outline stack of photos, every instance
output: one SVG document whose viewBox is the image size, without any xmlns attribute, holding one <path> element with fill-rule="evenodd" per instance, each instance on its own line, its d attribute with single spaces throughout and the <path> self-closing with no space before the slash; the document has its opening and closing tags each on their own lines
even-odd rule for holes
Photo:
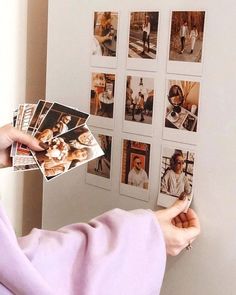
<svg viewBox="0 0 236 295">
<path fill-rule="evenodd" d="M 14 171 L 20 170 L 31 169 L 31 170 L 38 169 L 37 165 L 33 157 L 32 156 L 30 151 L 27 146 L 24 145 L 17 142 L 14 142 L 11 148 L 11 152 L 10 155 L 12 158 L 12 162 L 14 169 Z M 27 132 L 30 121 L 32 116 L 35 111 L 36 107 L 36 105 L 32 104 L 21 104 L 15 112 L 14 111 L 13 118 L 13 126 L 25 133 Z"/>
<path fill-rule="evenodd" d="M 202 71 L 202 63 L 203 45 L 204 35 L 205 11 L 172 11 L 170 38 L 169 53 L 168 72 L 177 73 L 181 72 L 184 74 L 200 75 Z M 186 62 L 189 62 L 188 66 L 186 66 Z"/>
<path fill-rule="evenodd" d="M 130 15 L 129 40 L 128 38 L 128 53 L 127 55 L 128 59 L 127 63 L 129 68 L 136 69 L 145 65 L 148 66 L 148 70 L 155 70 L 156 63 L 152 61 L 157 59 L 157 40 L 158 32 L 159 12 L 155 11 L 137 11 L 135 12 L 131 12 Z"/>
<path fill-rule="evenodd" d="M 92 48 L 92 52 L 91 50 L 92 58 L 92 64 L 100 66 L 103 62 L 103 57 L 105 57 L 107 65 L 114 67 L 116 66 L 117 49 L 118 33 L 118 13 L 113 11 L 103 11 L 101 12 L 97 11 L 93 13 L 93 25 Z"/>
<path fill-rule="evenodd" d="M 155 95 L 154 84 L 154 77 L 146 76 L 145 74 L 142 76 L 136 76 L 128 75 L 126 79 L 126 88 L 125 111 L 125 118 L 123 126 L 125 131 L 135 133 L 142 133 L 148 135 L 152 135 L 152 128 L 153 108 L 153 104 Z"/>
<path fill-rule="evenodd" d="M 104 153 L 104 154 L 96 159 L 89 162 L 88 161 L 87 169 L 86 182 L 90 184 L 110 190 L 112 185 L 111 180 L 111 175 L 112 153 L 112 136 L 107 133 L 105 134 L 97 133 L 93 132 L 94 135 L 98 143 L 102 149 Z"/>
<path fill-rule="evenodd" d="M 101 156 L 103 152 L 91 132 L 85 124 L 89 115 L 73 108 L 56 103 L 52 103 L 43 101 L 39 101 L 37 105 L 20 105 L 18 110 L 14 115 L 14 120 L 16 128 L 35 137 L 43 144 L 45 149 L 41 152 L 35 152 L 31 151 L 26 147 L 22 147 L 17 143 L 13 143 L 11 154 L 13 158 L 13 165 L 14 171 L 20 171 L 31 170 L 39 167 L 47 181 L 97 157 Z"/>
<path fill-rule="evenodd" d="M 173 146 L 166 146 L 162 148 L 161 169 L 160 190 L 158 200 L 158 205 L 162 206 L 167 207 L 171 206 L 180 196 L 186 195 L 189 199 L 188 208 L 192 200 L 193 192 L 194 166 L 195 158 L 195 153 L 190 150 L 184 150 L 180 147 L 177 148 Z"/>
<path fill-rule="evenodd" d="M 123 152 L 121 174 L 121 179 L 120 190 L 121 194 L 123 194 L 139 199 L 144 200 L 148 200 L 149 194 L 149 176 L 150 154 L 150 144 L 137 141 L 128 140 L 124 139 L 123 142 Z"/>
<path fill-rule="evenodd" d="M 91 75 L 91 79 L 90 112 L 91 116 L 90 123 L 96 125 L 100 125 L 100 127 L 105 127 L 109 128 L 109 127 L 113 128 L 113 122 L 114 124 L 113 115 L 114 110 L 115 92 L 115 74 L 111 73 L 93 72 Z"/>
</svg>

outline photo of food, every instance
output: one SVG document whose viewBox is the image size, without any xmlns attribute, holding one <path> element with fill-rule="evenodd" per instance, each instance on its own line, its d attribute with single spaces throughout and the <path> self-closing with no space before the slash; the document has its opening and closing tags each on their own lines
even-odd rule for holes
<svg viewBox="0 0 236 295">
<path fill-rule="evenodd" d="M 186 131 L 196 132 L 197 130 L 198 119 L 199 107 L 199 102 L 200 82 L 195 81 L 177 80 L 168 80 L 168 88 L 167 86 L 168 91 L 166 99 L 166 106 L 165 127 L 170 128 Z"/>
<path fill-rule="evenodd" d="M 103 152 L 90 131 L 86 125 L 82 125 L 71 130 L 63 134 L 51 139 L 47 143 L 47 148 L 43 151 L 34 153 L 34 156 L 46 180 L 50 180 L 55 177 L 60 175 L 97 157 L 103 155 Z"/>
</svg>

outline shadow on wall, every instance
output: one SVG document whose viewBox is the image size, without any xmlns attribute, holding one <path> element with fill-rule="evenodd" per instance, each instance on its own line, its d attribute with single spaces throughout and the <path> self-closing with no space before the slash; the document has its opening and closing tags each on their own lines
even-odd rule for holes
<svg viewBox="0 0 236 295">
<path fill-rule="evenodd" d="M 46 68 L 47 46 L 47 29 L 48 7 L 48 0 L 43 1 L 28 1 L 27 26 L 26 62 L 26 74 L 25 97 L 25 101 L 28 103 L 36 103 L 40 99 L 45 99 L 46 83 Z M 28 234 L 33 227 L 41 228 L 42 220 L 42 193 L 43 183 L 41 173 L 38 171 L 32 171 L 24 173 L 23 202 L 22 231 L 23 235 Z"/>
</svg>

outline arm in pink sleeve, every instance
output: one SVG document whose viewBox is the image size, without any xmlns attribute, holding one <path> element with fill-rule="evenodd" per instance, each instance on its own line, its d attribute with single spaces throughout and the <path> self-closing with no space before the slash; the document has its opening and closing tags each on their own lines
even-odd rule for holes
<svg viewBox="0 0 236 295">
<path fill-rule="evenodd" d="M 7 217 L 0 206 L 0 251 L 1 255 L 0 262 L 0 294 L 7 294 L 28 295 L 32 294 L 37 295 L 52 295 L 52 289 L 50 289 L 46 282 L 42 277 L 40 273 L 36 270 L 32 264 L 27 258 L 19 247 L 16 237 Z"/>
<path fill-rule="evenodd" d="M 153 213 L 148 210 L 136 210 L 128 212 L 118 209 L 114 209 L 92 220 L 87 224 L 83 223 L 73 224 L 62 228 L 57 231 L 33 230 L 28 236 L 20 238 L 18 247 L 13 236 L 9 238 L 0 246 L 7 254 L 0 264 L 0 282 L 15 294 L 38 295 L 50 294 L 77 295 L 119 295 L 124 294 L 133 295 L 155 295 L 159 293 L 163 278 L 166 259 L 166 250 L 161 230 Z M 15 272 L 19 280 L 15 287 Z M 8 272 L 3 275 L 3 270 L 6 266 Z M 33 292 L 29 288 L 34 288 Z"/>
<path fill-rule="evenodd" d="M 84 276 L 80 283 L 85 294 L 93 295 L 97 294 L 112 295 L 128 294 L 143 295 L 159 294 L 164 274 L 166 258 L 166 250 L 161 230 L 154 215 L 151 210 L 136 210 L 128 212 L 119 209 L 115 209 L 100 216 L 89 223 L 90 228 L 85 229 L 87 237 L 87 243 L 84 248 L 85 252 L 84 263 Z M 78 280 L 80 275 L 78 273 Z"/>
</svg>

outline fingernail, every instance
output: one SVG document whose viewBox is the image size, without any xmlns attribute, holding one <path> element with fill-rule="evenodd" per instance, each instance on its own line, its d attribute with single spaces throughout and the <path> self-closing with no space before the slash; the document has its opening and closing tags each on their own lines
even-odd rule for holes
<svg viewBox="0 0 236 295">
<path fill-rule="evenodd" d="M 49 145 L 48 144 L 41 141 L 40 140 L 39 145 L 40 147 L 46 150 L 47 148 L 48 150 Z"/>
<path fill-rule="evenodd" d="M 178 198 L 183 201 L 185 201 L 187 197 L 185 194 L 182 195 Z"/>
</svg>

